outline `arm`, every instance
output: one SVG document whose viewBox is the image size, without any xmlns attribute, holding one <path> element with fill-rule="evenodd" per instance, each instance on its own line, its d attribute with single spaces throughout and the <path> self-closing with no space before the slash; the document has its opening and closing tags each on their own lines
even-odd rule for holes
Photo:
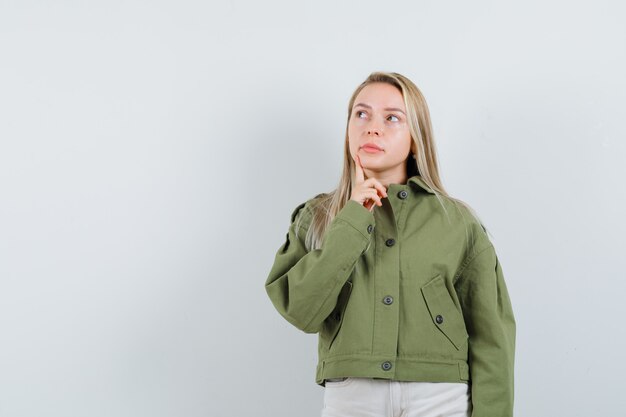
<svg viewBox="0 0 626 417">
<path fill-rule="evenodd" d="M 297 237 L 294 220 L 297 216 L 292 215 L 292 221 L 284 243 L 277 251 L 273 265 L 265 283 L 265 288 L 270 299 L 280 314 L 293 325 L 307 333 L 315 333 L 319 331 L 323 322 L 336 306 L 337 299 L 342 287 L 348 279 L 357 261 L 369 244 L 371 235 L 368 231 L 368 225 L 374 225 L 374 215 L 361 204 L 353 200 L 348 200 L 329 225 L 321 248 L 307 252 L 304 244 L 305 228 L 299 229 Z M 300 205 L 293 214 L 301 215 L 303 210 L 298 213 Z"/>
<path fill-rule="evenodd" d="M 487 247 L 477 252 L 461 272 L 455 285 L 460 299 L 469 336 L 469 362 L 473 411 L 471 417 L 513 417 L 514 383 L 514 358 L 516 325 L 508 292 L 504 279 L 502 269 L 493 245 L 489 243 Z"/>
</svg>

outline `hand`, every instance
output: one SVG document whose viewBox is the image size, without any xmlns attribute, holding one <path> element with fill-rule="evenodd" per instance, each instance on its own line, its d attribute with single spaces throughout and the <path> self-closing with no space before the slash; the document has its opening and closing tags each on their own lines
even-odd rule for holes
<svg viewBox="0 0 626 417">
<path fill-rule="evenodd" d="M 358 154 L 356 157 L 356 162 L 355 175 L 356 183 L 353 188 L 350 199 L 356 201 L 361 204 L 370 211 L 372 211 L 375 204 L 381 206 L 382 205 L 381 199 L 387 197 L 387 192 L 385 187 L 375 178 L 365 178 L 365 174 Z"/>
</svg>

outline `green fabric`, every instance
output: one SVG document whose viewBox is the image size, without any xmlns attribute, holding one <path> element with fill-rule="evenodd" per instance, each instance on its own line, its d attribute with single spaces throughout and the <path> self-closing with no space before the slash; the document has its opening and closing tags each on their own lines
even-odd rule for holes
<svg viewBox="0 0 626 417">
<path fill-rule="evenodd" d="M 318 333 L 318 363 L 315 378 L 317 384 L 325 387 L 325 379 L 348 376 L 384 378 L 404 381 L 459 382 L 471 384 L 472 417 L 505 417 L 513 415 L 514 380 L 514 358 L 516 325 L 502 269 L 493 245 L 481 224 L 474 219 L 466 208 L 454 204 L 451 199 L 434 193 L 418 174 L 404 184 L 390 184 L 382 206 L 376 206 L 372 212 L 350 199 L 332 221 L 325 235 L 322 248 L 310 251 L 305 248 L 304 239 L 312 214 L 311 207 L 319 195 L 295 207 L 284 243 L 278 250 L 264 288 L 275 308 L 292 325 L 307 333 Z M 296 231 L 295 220 L 302 215 L 302 226 Z M 401 191 L 407 192 L 406 198 L 401 198 Z"/>
</svg>

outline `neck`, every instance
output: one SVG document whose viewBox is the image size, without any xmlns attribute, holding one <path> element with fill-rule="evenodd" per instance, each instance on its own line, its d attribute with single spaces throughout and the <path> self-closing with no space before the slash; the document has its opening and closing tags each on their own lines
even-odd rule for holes
<svg viewBox="0 0 626 417">
<path fill-rule="evenodd" d="M 365 169 L 364 171 L 366 178 L 375 177 L 383 186 L 387 187 L 391 184 L 406 184 L 408 180 L 407 174 L 403 166 L 400 172 L 388 172 L 390 171 L 382 172 L 377 172 Z"/>
</svg>

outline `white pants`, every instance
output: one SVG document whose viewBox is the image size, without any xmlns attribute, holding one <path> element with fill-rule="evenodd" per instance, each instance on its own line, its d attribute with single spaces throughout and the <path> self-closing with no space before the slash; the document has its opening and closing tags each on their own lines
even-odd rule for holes
<svg viewBox="0 0 626 417">
<path fill-rule="evenodd" d="M 343 380 L 327 380 L 324 392 L 324 405 L 321 417 L 470 417 L 472 408 L 469 385 L 464 383 L 447 383 L 415 382 L 355 377 L 349 377 Z"/>
</svg>

